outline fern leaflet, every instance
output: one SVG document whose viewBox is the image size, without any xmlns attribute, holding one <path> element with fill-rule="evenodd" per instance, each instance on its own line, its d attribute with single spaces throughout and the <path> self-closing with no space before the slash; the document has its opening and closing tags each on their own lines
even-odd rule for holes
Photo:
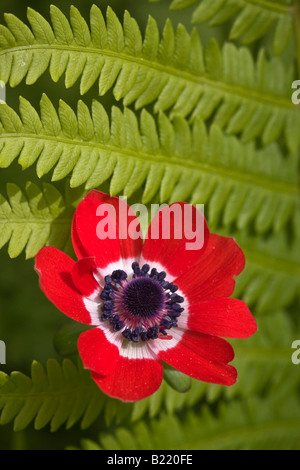
<svg viewBox="0 0 300 470">
<path fill-rule="evenodd" d="M 278 55 L 282 53 L 286 47 L 293 32 L 293 6 L 281 1 L 257 0 L 217 0 L 212 2 L 209 0 L 172 0 L 170 8 L 174 10 L 181 10 L 195 4 L 197 5 L 192 16 L 192 22 L 197 23 L 209 21 L 212 26 L 222 24 L 234 17 L 234 22 L 230 32 L 230 39 L 241 39 L 243 44 L 249 44 L 261 38 L 275 26 L 273 45 L 274 54 Z"/>
<path fill-rule="evenodd" d="M 300 269 L 299 242 L 297 237 L 292 243 L 283 232 L 271 238 L 267 239 L 263 237 L 254 237 L 242 232 L 235 235 L 238 243 L 242 246 L 246 256 L 247 262 L 246 268 L 237 280 L 235 295 L 240 296 L 252 307 L 255 307 L 257 313 L 262 313 L 271 311 L 275 308 L 280 308 L 289 306 L 295 302 L 299 303 L 300 283 Z"/>
<path fill-rule="evenodd" d="M 98 444 L 86 438 L 81 441 L 82 450 L 180 450 L 259 450 L 298 449 L 300 427 L 299 402 L 296 396 L 292 396 L 289 400 L 279 401 L 277 397 L 269 400 L 267 407 L 265 400 L 254 397 L 250 398 L 247 402 L 233 401 L 225 406 L 221 403 L 218 407 L 216 414 L 211 411 L 209 407 L 205 406 L 197 413 L 190 411 L 181 419 L 175 415 L 163 415 L 158 419 L 154 419 L 147 423 L 141 421 L 129 427 L 118 427 L 114 433 L 101 433 Z M 74 450 L 74 446 L 69 448 Z"/>
<path fill-rule="evenodd" d="M 91 378 L 89 372 L 75 366 L 71 360 L 65 359 L 61 366 L 55 359 L 48 359 L 46 371 L 37 361 L 33 362 L 30 378 L 19 372 L 13 372 L 9 377 L 1 371 L 0 376 L 0 403 L 1 415 L 0 424 L 5 424 L 14 420 L 14 431 L 24 430 L 34 419 L 34 427 L 38 430 L 50 423 L 52 431 L 56 431 L 65 423 L 67 430 L 80 420 L 83 428 L 90 426 L 99 415 L 109 398 L 102 393 Z"/>
<path fill-rule="evenodd" d="M 26 196 L 16 184 L 11 183 L 7 184 L 7 192 L 8 200 L 0 193 L 0 247 L 2 248 L 9 241 L 8 252 L 11 258 L 17 257 L 25 248 L 26 259 L 34 257 L 41 248 L 47 244 L 55 246 L 60 249 L 67 250 L 70 245 L 70 226 L 74 209 L 71 202 L 66 203 L 61 194 L 53 185 L 45 183 L 42 190 L 30 181 L 26 185 Z"/>
</svg>

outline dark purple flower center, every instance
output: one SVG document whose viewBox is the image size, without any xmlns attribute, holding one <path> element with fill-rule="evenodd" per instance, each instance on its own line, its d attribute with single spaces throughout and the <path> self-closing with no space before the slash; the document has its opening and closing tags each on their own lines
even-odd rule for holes
<svg viewBox="0 0 300 470">
<path fill-rule="evenodd" d="M 156 314 L 163 309 L 165 300 L 164 290 L 157 281 L 155 281 L 148 277 L 133 278 L 124 288 L 122 294 L 124 308 L 128 314 L 137 317 L 148 319 L 155 317 Z"/>
<path fill-rule="evenodd" d="M 132 265 L 133 274 L 129 280 L 126 271 L 120 270 L 113 271 L 112 276 L 105 276 L 105 285 L 100 296 L 103 301 L 101 320 L 110 322 L 114 331 L 122 331 L 123 336 L 130 341 L 138 342 L 139 340 L 146 341 L 150 339 L 155 339 L 162 335 L 167 335 L 166 330 L 177 326 L 178 318 L 184 309 L 179 305 L 185 300 L 175 292 L 179 289 L 176 285 L 165 280 L 167 274 L 163 271 L 159 273 L 155 267 L 150 270 L 150 266 L 146 264 L 140 268 L 138 263 L 134 262 Z"/>
</svg>

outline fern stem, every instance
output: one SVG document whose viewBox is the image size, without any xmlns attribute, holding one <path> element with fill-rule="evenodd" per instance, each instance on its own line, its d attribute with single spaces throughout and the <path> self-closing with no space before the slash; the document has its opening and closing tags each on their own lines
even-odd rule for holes
<svg viewBox="0 0 300 470">
<path fill-rule="evenodd" d="M 269 94 L 252 89 L 237 86 L 237 85 L 232 86 L 227 83 L 207 77 L 206 75 L 200 76 L 187 71 L 175 68 L 162 63 L 151 61 L 141 57 L 135 56 L 131 56 L 125 53 L 116 52 L 109 50 L 90 47 L 84 47 L 72 45 L 67 46 L 58 44 L 44 45 L 46 44 L 31 44 L 29 45 L 15 47 L 0 51 L 0 56 L 3 55 L 17 53 L 24 54 L 25 51 L 33 52 L 37 50 L 58 51 L 71 53 L 74 52 L 85 54 L 90 54 L 101 55 L 108 58 L 118 59 L 126 63 L 131 63 L 175 77 L 197 85 L 209 87 L 225 94 L 238 96 L 243 99 L 247 99 L 268 105 L 293 110 L 294 106 L 290 99 L 283 96 Z"/>
<path fill-rule="evenodd" d="M 93 149 L 97 148 L 101 151 L 107 151 L 136 159 L 136 160 L 147 161 L 151 163 L 160 162 L 158 163 L 173 165 L 182 169 L 191 169 L 199 173 L 217 174 L 224 178 L 231 179 L 239 182 L 243 182 L 244 185 L 253 186 L 253 176 L 249 177 L 247 173 L 224 167 L 218 166 L 205 162 L 200 162 L 190 159 L 182 160 L 182 158 L 175 156 L 168 156 L 161 154 L 151 154 L 144 151 L 136 151 L 132 149 L 122 148 L 116 145 L 94 141 L 83 141 L 60 136 L 56 137 L 45 135 L 23 134 L 13 135 L 8 133 L 0 135 L 0 139 L 19 139 L 21 136 L 24 141 L 29 140 L 44 141 L 63 144 L 73 146 L 75 145 L 81 148 L 87 147 Z M 257 174 L 255 177 L 255 183 L 266 190 L 278 192 L 287 195 L 297 195 L 299 191 L 298 184 L 281 180 L 270 179 L 266 176 Z"/>
</svg>

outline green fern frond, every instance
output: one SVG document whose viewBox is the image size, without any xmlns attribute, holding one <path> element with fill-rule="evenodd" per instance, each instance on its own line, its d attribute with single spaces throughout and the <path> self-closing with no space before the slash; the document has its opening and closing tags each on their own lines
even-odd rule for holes
<svg viewBox="0 0 300 470">
<path fill-rule="evenodd" d="M 293 6 L 279 0 L 217 0 L 213 1 L 207 0 L 172 0 L 170 7 L 173 10 L 181 10 L 197 4 L 192 17 L 192 23 L 201 23 L 207 21 L 213 26 L 223 24 L 234 17 L 234 22 L 230 32 L 230 39 L 240 39 L 243 44 L 249 44 L 259 39 L 275 27 L 273 46 L 274 54 L 279 55 L 286 47 L 292 34 L 293 28 Z"/>
<path fill-rule="evenodd" d="M 90 426 L 104 409 L 107 400 L 114 401 L 103 394 L 92 379 L 89 372 L 75 366 L 71 360 L 65 359 L 61 366 L 55 359 L 48 359 L 46 370 L 36 361 L 32 363 L 31 379 L 20 372 L 14 372 L 9 376 L 0 371 L 0 407 L 1 413 L 0 424 L 3 425 L 14 420 L 14 431 L 24 430 L 33 420 L 35 429 L 41 429 L 50 423 L 51 431 L 55 431 L 63 425 L 68 429 L 81 420 L 81 427 L 86 428 Z"/>
<path fill-rule="evenodd" d="M 256 63 L 247 48 L 239 49 L 229 42 L 221 50 L 216 41 L 212 41 L 204 52 L 196 29 L 190 35 L 180 23 L 175 32 L 170 20 L 167 21 L 161 39 L 156 21 L 150 17 L 143 38 L 135 20 L 125 11 L 123 26 L 112 9 L 108 7 L 106 22 L 97 6 L 92 6 L 89 26 L 75 7 L 71 7 L 70 22 L 57 7 L 51 6 L 51 25 L 37 12 L 28 8 L 30 28 L 12 14 L 4 15 L 8 26 L 0 27 L 0 79 L 14 87 L 26 78 L 26 84 L 32 84 L 48 69 L 53 80 L 57 81 L 65 72 L 65 84 L 69 89 L 80 77 L 80 92 L 85 93 L 98 81 L 99 94 L 104 95 L 111 87 L 117 100 L 123 99 L 125 107 L 134 102 L 137 109 L 155 101 L 155 112 L 170 110 L 172 115 L 191 116 L 192 121 L 197 118 L 208 119 L 215 113 L 215 121 L 229 133 L 242 134 L 242 140 L 246 142 L 260 135 L 265 145 L 285 135 L 290 152 L 296 152 L 300 144 L 300 135 L 297 131 L 300 125 L 300 113 L 290 100 L 290 89 L 293 78 L 292 70 L 288 72 L 278 57 L 268 61 L 261 50 Z"/>
<path fill-rule="evenodd" d="M 30 181 L 26 185 L 26 194 L 15 184 L 11 183 L 7 184 L 7 199 L 0 193 L 0 249 L 8 242 L 8 252 L 10 257 L 14 258 L 20 255 L 25 249 L 26 259 L 34 257 L 41 248 L 46 244 L 51 245 L 66 251 L 70 238 L 70 228 L 74 207 L 67 205 L 61 194 L 53 185 L 45 183 L 42 190 Z"/>
<path fill-rule="evenodd" d="M 299 241 L 298 237 L 292 242 L 283 232 L 277 235 L 268 239 L 261 237 L 255 237 L 245 233 L 240 232 L 235 235 L 238 242 L 245 252 L 247 262 L 246 268 L 238 278 L 235 291 L 235 296 L 241 296 L 246 303 L 255 309 L 257 313 L 263 313 L 271 311 L 275 308 L 280 308 L 289 306 L 296 302 L 299 306 L 300 294 L 300 264 Z"/>
<path fill-rule="evenodd" d="M 221 397 L 225 398 L 242 397 L 251 399 L 254 389 L 257 394 L 262 394 L 267 390 L 281 395 L 292 394 L 298 383 L 298 370 L 291 362 L 291 343 L 295 336 L 294 327 L 286 314 L 279 313 L 271 316 L 259 319 L 259 333 L 252 338 L 244 341 L 232 341 L 236 352 L 235 365 L 239 372 L 239 382 L 234 386 L 229 388 L 205 383 L 193 380 L 191 389 L 186 393 L 180 393 L 174 390 L 164 381 L 158 391 L 147 399 L 131 404 L 112 399 L 102 393 L 92 379 L 88 371 L 84 370 L 81 365 L 75 366 L 71 360 L 65 359 L 61 365 L 55 360 L 49 359 L 46 370 L 36 361 L 32 365 L 31 378 L 15 371 L 9 376 L 0 372 L 0 424 L 4 425 L 14 420 L 15 431 L 25 429 L 33 420 L 35 429 L 40 429 L 49 424 L 53 432 L 63 425 L 68 429 L 80 420 L 82 428 L 87 428 L 101 415 L 109 426 L 113 421 L 118 424 L 125 422 L 136 422 L 146 415 L 152 419 L 159 416 L 164 412 L 171 416 L 180 410 L 193 408 L 204 402 L 214 402 Z"/>
<path fill-rule="evenodd" d="M 245 402 L 233 401 L 226 405 L 221 403 L 215 413 L 206 405 L 196 412 L 189 411 L 185 416 L 180 418 L 175 415 L 163 415 L 158 419 L 152 420 L 148 423 L 141 421 L 129 427 L 119 427 L 112 433 L 100 433 L 99 443 L 88 440 L 81 440 L 81 446 L 82 450 L 126 450 L 227 450 L 250 450 L 254 449 L 273 450 L 281 449 L 288 450 L 297 449 L 299 445 L 300 422 L 299 401 L 297 397 L 291 396 L 288 400 L 278 401 L 277 397 L 266 401 L 253 396 Z"/>
<path fill-rule="evenodd" d="M 112 123 L 99 103 L 94 102 L 92 116 L 84 103 L 79 104 L 77 117 L 65 103 L 61 102 L 59 117 L 48 99 L 44 96 L 41 103 L 41 119 L 27 101 L 21 100 L 21 119 L 6 105 L 0 106 L 0 119 L 3 125 L 3 133 L 0 137 L 1 148 L 0 159 L 2 166 L 7 166 L 20 151 L 19 161 L 25 169 L 36 161 L 39 177 L 55 165 L 53 180 L 72 172 L 71 184 L 76 186 L 86 181 L 87 189 L 95 187 L 111 176 L 111 192 L 115 194 L 122 189 L 127 196 L 144 184 L 144 197 L 147 202 L 162 184 L 161 201 L 189 200 L 194 203 L 207 203 L 206 212 L 211 228 L 219 219 L 225 235 L 233 235 L 245 252 L 247 263 L 246 268 L 237 281 L 236 296 L 240 296 L 259 312 L 289 306 L 299 298 L 300 282 L 299 233 L 298 188 L 295 162 L 292 158 L 285 160 L 275 145 L 257 152 L 252 144 L 242 145 L 233 137 L 224 136 L 217 127 L 213 127 L 209 135 L 201 123 L 195 123 L 192 133 L 183 119 L 175 118 L 173 125 L 164 115 L 160 116 L 158 128 L 151 115 L 144 111 L 139 124 L 132 112 L 126 109 L 123 115 L 116 107 L 112 113 Z M 32 183 L 28 183 L 25 196 L 16 185 L 8 185 L 8 200 L 2 195 L 0 205 L 1 247 L 9 241 L 8 251 L 11 257 L 17 256 L 26 248 L 26 258 L 34 257 L 41 247 L 48 243 L 66 251 L 75 204 L 64 202 L 61 194 L 51 185 L 44 185 L 43 192 Z M 242 230 L 253 222 L 257 232 L 265 232 L 272 226 L 277 235 L 270 237 L 253 237 L 242 231 L 231 233 L 230 228 L 233 222 Z M 291 220 L 295 225 L 295 236 L 293 240 L 288 240 L 282 230 Z M 191 148 L 191 154 L 187 155 L 186 148 Z"/>
<path fill-rule="evenodd" d="M 299 327 L 294 325 L 286 312 L 272 312 L 272 315 L 258 318 L 258 333 L 247 340 L 230 340 L 234 347 L 236 358 L 232 364 L 238 369 L 238 381 L 234 386 L 228 387 L 204 383 L 193 379 L 191 389 L 186 393 L 179 393 L 167 386 L 165 382 L 157 392 L 148 398 L 134 404 L 132 415 L 132 421 L 138 421 L 146 415 L 152 419 L 158 416 L 162 409 L 171 415 L 185 409 L 189 409 L 204 401 L 214 403 L 221 398 L 230 399 L 237 397 L 242 397 L 247 400 L 254 395 L 263 395 L 267 389 L 269 396 L 274 392 L 283 396 L 293 393 L 298 386 L 298 370 L 292 362 L 291 357 L 292 352 L 291 345 L 294 339 L 299 337 Z"/>
<path fill-rule="evenodd" d="M 242 144 L 234 136 L 226 136 L 217 125 L 213 125 L 208 133 L 202 121 L 196 120 L 191 129 L 185 119 L 177 117 L 171 121 L 161 112 L 157 121 L 144 109 L 139 122 L 131 110 L 125 109 L 123 113 L 118 108 L 113 107 L 110 121 L 102 105 L 98 101 L 93 101 L 92 114 L 82 100 L 78 104 L 77 115 L 65 102 L 60 101 L 58 114 L 45 94 L 41 101 L 40 116 L 26 99 L 20 98 L 20 117 L 7 105 L 0 105 L 0 167 L 8 167 L 16 157 L 24 170 L 35 163 L 39 178 L 54 168 L 52 181 L 60 180 L 71 174 L 71 186 L 76 187 L 85 183 L 86 189 L 95 188 L 111 177 L 110 190 L 113 195 L 122 192 L 129 197 L 144 184 L 143 202 L 149 202 L 159 190 L 161 202 L 189 200 L 193 203 L 208 204 L 208 218 L 212 227 L 220 221 L 226 226 L 230 226 L 234 221 L 241 230 L 253 222 L 257 232 L 263 233 L 272 228 L 279 233 L 298 213 L 299 190 L 297 176 L 297 158 L 293 155 L 285 159 L 276 143 L 261 150 L 256 149 L 254 143 Z"/>
</svg>

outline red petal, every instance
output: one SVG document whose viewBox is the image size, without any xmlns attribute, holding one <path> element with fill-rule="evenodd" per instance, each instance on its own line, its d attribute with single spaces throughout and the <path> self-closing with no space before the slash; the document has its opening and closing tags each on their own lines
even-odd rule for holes
<svg viewBox="0 0 300 470">
<path fill-rule="evenodd" d="M 96 267 L 94 258 L 84 258 L 76 262 L 72 270 L 72 278 L 75 286 L 84 296 L 89 297 L 93 297 L 94 293 L 99 293 L 100 287 L 93 274 Z"/>
<path fill-rule="evenodd" d="M 111 374 L 115 368 L 119 357 L 119 349 L 118 345 L 111 342 L 109 335 L 104 332 L 99 326 L 98 328 L 94 328 L 81 334 L 78 341 L 78 349 L 85 368 L 95 371 L 99 374 L 106 375 Z"/>
<path fill-rule="evenodd" d="M 168 341 L 163 341 L 158 339 L 151 342 L 151 347 L 156 354 L 164 361 L 173 367 L 193 378 L 206 382 L 224 385 L 232 385 L 236 382 L 237 374 L 235 367 L 227 365 L 234 357 L 234 353 L 230 344 L 224 340 L 216 337 L 189 331 L 185 331 L 180 338 L 180 333 L 176 331 L 173 335 L 178 340 L 174 347 L 169 347 Z"/>
<path fill-rule="evenodd" d="M 151 222 L 146 238 L 143 250 L 143 257 L 146 262 L 156 262 L 166 269 L 170 276 L 176 277 L 188 270 L 203 253 L 209 238 L 209 231 L 203 214 L 195 207 L 186 203 L 178 202 L 164 208 L 157 213 Z"/>
<path fill-rule="evenodd" d="M 128 346 L 130 350 L 129 356 L 125 357 L 121 355 L 120 356 L 115 369 L 111 375 L 102 378 L 99 374 L 92 373 L 93 378 L 101 389 L 105 393 L 112 397 L 128 402 L 137 401 L 145 398 L 151 395 L 160 387 L 163 376 L 163 368 L 160 360 L 154 356 L 146 344 L 140 345 L 136 345 L 132 343 Z"/>
<path fill-rule="evenodd" d="M 76 288 L 72 279 L 72 271 L 76 262 L 59 250 L 52 247 L 45 247 L 38 252 L 36 259 L 35 268 L 40 278 L 40 287 L 50 301 L 52 301 L 56 307 L 68 316 L 77 321 L 87 324 L 91 324 L 91 317 L 89 312 L 85 307 L 82 295 Z"/>
<path fill-rule="evenodd" d="M 97 267 L 101 268 L 105 268 L 111 263 L 120 261 L 120 259 L 138 259 L 142 250 L 142 241 L 139 223 L 135 213 L 125 202 L 120 199 L 95 190 L 93 190 L 79 203 L 73 220 L 72 233 L 73 245 L 78 258 L 87 257 L 94 257 Z M 135 235 L 137 239 L 132 239 Z M 108 238 L 101 239 L 104 236 Z"/>
<path fill-rule="evenodd" d="M 203 302 L 190 306 L 187 321 L 181 316 L 178 321 L 178 326 L 207 334 L 230 338 L 247 338 L 252 335 L 257 331 L 257 327 L 255 319 L 244 302 L 236 299 L 218 299 L 216 300 Z"/>
<path fill-rule="evenodd" d="M 211 234 L 208 243 L 206 250 L 203 254 L 192 267 L 191 269 L 185 272 L 174 281 L 188 301 L 190 305 L 209 300 L 228 297 L 232 295 L 235 285 L 234 276 L 238 275 L 244 269 L 245 263 L 245 258 L 243 252 L 237 244 L 232 238 Z"/>
</svg>

